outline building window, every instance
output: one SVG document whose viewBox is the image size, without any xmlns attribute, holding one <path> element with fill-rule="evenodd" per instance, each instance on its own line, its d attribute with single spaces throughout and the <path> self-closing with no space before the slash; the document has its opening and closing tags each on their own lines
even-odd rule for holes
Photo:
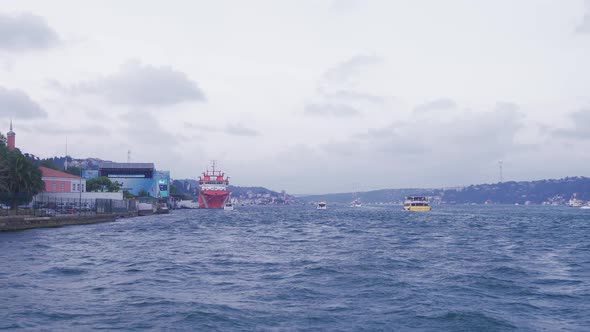
<svg viewBox="0 0 590 332">
<path fill-rule="evenodd" d="M 57 184 L 55 183 L 52 184 L 52 189 L 54 192 L 57 191 Z"/>
<path fill-rule="evenodd" d="M 61 183 L 61 190 L 64 191 L 65 191 L 65 183 Z"/>
<path fill-rule="evenodd" d="M 83 191 L 84 193 L 85 189 L 85 184 L 82 184 L 81 191 Z"/>
</svg>

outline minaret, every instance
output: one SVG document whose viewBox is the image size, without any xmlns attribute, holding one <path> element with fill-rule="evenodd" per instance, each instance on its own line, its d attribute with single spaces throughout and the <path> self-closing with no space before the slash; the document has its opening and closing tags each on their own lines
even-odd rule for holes
<svg viewBox="0 0 590 332">
<path fill-rule="evenodd" d="M 15 148 L 15 138 L 16 134 L 14 133 L 13 128 L 12 119 L 10 122 L 10 130 L 7 134 L 7 146 L 9 151 L 13 151 Z"/>
</svg>

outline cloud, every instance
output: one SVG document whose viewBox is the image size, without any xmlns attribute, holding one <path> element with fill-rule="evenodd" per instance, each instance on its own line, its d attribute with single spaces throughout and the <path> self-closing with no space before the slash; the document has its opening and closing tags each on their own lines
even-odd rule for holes
<svg viewBox="0 0 590 332">
<path fill-rule="evenodd" d="M 333 0 L 330 8 L 337 12 L 354 12 L 359 9 L 363 4 L 364 6 L 364 1 L 360 0 Z"/>
<path fill-rule="evenodd" d="M 384 127 L 369 129 L 365 132 L 354 136 L 355 142 L 364 142 L 364 146 L 369 150 L 387 152 L 392 153 L 397 158 L 408 156 L 416 157 L 416 153 L 423 154 L 418 156 L 423 162 L 452 159 L 456 157 L 473 162 L 493 160 L 515 149 L 516 145 L 514 140 L 516 134 L 523 126 L 523 116 L 514 103 L 509 107 L 496 107 L 493 111 L 485 112 L 464 111 L 449 117 L 434 117 L 430 119 L 421 118 L 412 121 L 395 123 Z"/>
<path fill-rule="evenodd" d="M 145 111 L 132 111 L 125 114 L 120 117 L 126 125 L 124 132 L 130 140 L 140 144 L 153 147 L 155 146 L 168 147 L 176 145 L 178 141 L 177 137 L 166 131 L 162 126 L 160 121 L 153 115 L 149 112 Z"/>
<path fill-rule="evenodd" d="M 348 105 L 342 104 L 337 104 L 322 103 L 318 104 L 307 104 L 305 107 L 304 112 L 306 115 L 319 116 L 327 116 L 344 117 L 357 116 L 361 114 L 357 109 Z"/>
<path fill-rule="evenodd" d="M 40 50 L 47 49 L 58 44 L 60 39 L 58 35 L 47 23 L 44 18 L 28 13 L 13 15 L 4 14 L 0 13 L 0 50 L 11 51 L 21 51 Z"/>
<path fill-rule="evenodd" d="M 569 114 L 573 124 L 572 128 L 561 129 L 557 129 L 553 131 L 554 135 L 558 137 L 566 138 L 581 139 L 590 139 L 590 109 L 586 109 Z"/>
<path fill-rule="evenodd" d="M 220 128 L 208 125 L 201 124 L 197 124 L 185 122 L 184 125 L 184 126 L 186 129 L 202 131 L 207 132 L 216 132 L 220 131 Z"/>
<path fill-rule="evenodd" d="M 304 114 L 312 116 L 333 116 L 344 117 L 357 116 L 361 115 L 360 109 L 364 110 L 382 106 L 385 104 L 387 98 L 377 95 L 361 91 L 356 86 L 358 81 L 358 77 L 361 73 L 364 67 L 371 65 L 380 63 L 382 59 L 373 55 L 357 55 L 327 70 L 322 76 L 317 88 L 317 96 L 313 99 L 314 101 L 306 103 L 304 107 Z"/>
<path fill-rule="evenodd" d="M 260 136 L 259 132 L 253 129 L 247 128 L 242 125 L 238 124 L 234 125 L 228 125 L 225 129 L 225 133 L 236 136 L 251 137 Z"/>
<path fill-rule="evenodd" d="M 108 136 L 111 132 L 105 127 L 98 125 L 93 124 L 87 125 L 88 124 L 73 126 L 64 126 L 57 123 L 46 123 L 42 125 L 36 125 L 30 128 L 32 132 L 34 132 L 52 136 L 77 135 L 92 136 Z"/>
<path fill-rule="evenodd" d="M 329 83 L 339 83 L 346 82 L 350 80 L 359 74 L 362 69 L 367 66 L 377 64 L 382 62 L 381 58 L 374 55 L 356 55 L 332 68 L 326 71 L 323 79 Z"/>
<path fill-rule="evenodd" d="M 339 100 L 345 102 L 367 102 L 380 105 L 386 101 L 386 98 L 382 96 L 351 90 L 338 90 L 333 92 L 322 92 L 322 94 L 326 99 L 330 99 Z"/>
<path fill-rule="evenodd" d="M 585 3 L 585 12 L 583 17 L 581 21 L 576 28 L 576 32 L 582 34 L 590 34 L 590 0 L 586 0 Z"/>
<path fill-rule="evenodd" d="M 261 133 L 253 129 L 248 128 L 241 124 L 229 124 L 224 127 L 220 127 L 208 125 L 188 123 L 185 123 L 184 126 L 187 129 L 201 132 L 212 133 L 223 133 L 235 136 L 250 137 L 261 136 Z"/>
<path fill-rule="evenodd" d="M 43 118 L 47 117 L 47 112 L 43 109 L 24 92 L 20 90 L 10 90 L 0 86 L 0 115 L 7 117 L 26 119 L 39 118 Z"/>
<path fill-rule="evenodd" d="M 184 102 L 201 102 L 206 100 L 205 95 L 196 82 L 190 80 L 186 74 L 166 66 L 159 67 L 148 65 L 144 65 L 138 62 L 128 62 L 120 67 L 119 72 L 97 80 L 78 83 L 69 90 L 76 94 L 93 94 L 100 95 L 113 104 L 133 106 L 168 106 Z"/>
<path fill-rule="evenodd" d="M 457 107 L 456 103 L 452 100 L 448 98 L 439 98 L 441 99 L 436 99 L 423 104 L 421 104 L 415 107 L 414 110 L 415 113 L 426 113 L 435 110 L 445 110 L 454 109 Z"/>
</svg>

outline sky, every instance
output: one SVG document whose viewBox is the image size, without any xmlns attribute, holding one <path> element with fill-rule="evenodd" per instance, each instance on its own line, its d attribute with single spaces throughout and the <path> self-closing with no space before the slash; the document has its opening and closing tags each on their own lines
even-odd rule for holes
<svg viewBox="0 0 590 332">
<path fill-rule="evenodd" d="M 590 0 L 505 0 L 487 1 L 449 0 L 379 1 L 375 0 L 125 1 L 0 0 L 0 132 L 6 133 L 12 119 L 19 149 L 43 158 L 63 155 L 68 141 L 68 154 L 75 158 L 93 157 L 125 163 L 131 150 L 131 162 L 154 162 L 159 170 L 170 170 L 173 179 L 196 178 L 213 159 L 230 177 L 234 185 L 257 186 L 299 194 L 357 191 L 387 188 L 447 187 L 500 181 L 499 160 L 503 162 L 503 179 L 515 181 L 590 175 Z"/>
</svg>

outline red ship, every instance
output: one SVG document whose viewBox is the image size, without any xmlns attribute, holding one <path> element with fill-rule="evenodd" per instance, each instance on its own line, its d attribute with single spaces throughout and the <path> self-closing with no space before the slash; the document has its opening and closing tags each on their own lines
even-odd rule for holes
<svg viewBox="0 0 590 332">
<path fill-rule="evenodd" d="M 229 177 L 220 171 L 215 170 L 216 162 L 212 162 L 211 170 L 206 170 L 199 178 L 199 194 L 198 199 L 200 208 L 207 209 L 220 209 L 224 208 L 225 204 L 229 202 L 231 193 L 228 189 L 229 183 Z"/>
</svg>

